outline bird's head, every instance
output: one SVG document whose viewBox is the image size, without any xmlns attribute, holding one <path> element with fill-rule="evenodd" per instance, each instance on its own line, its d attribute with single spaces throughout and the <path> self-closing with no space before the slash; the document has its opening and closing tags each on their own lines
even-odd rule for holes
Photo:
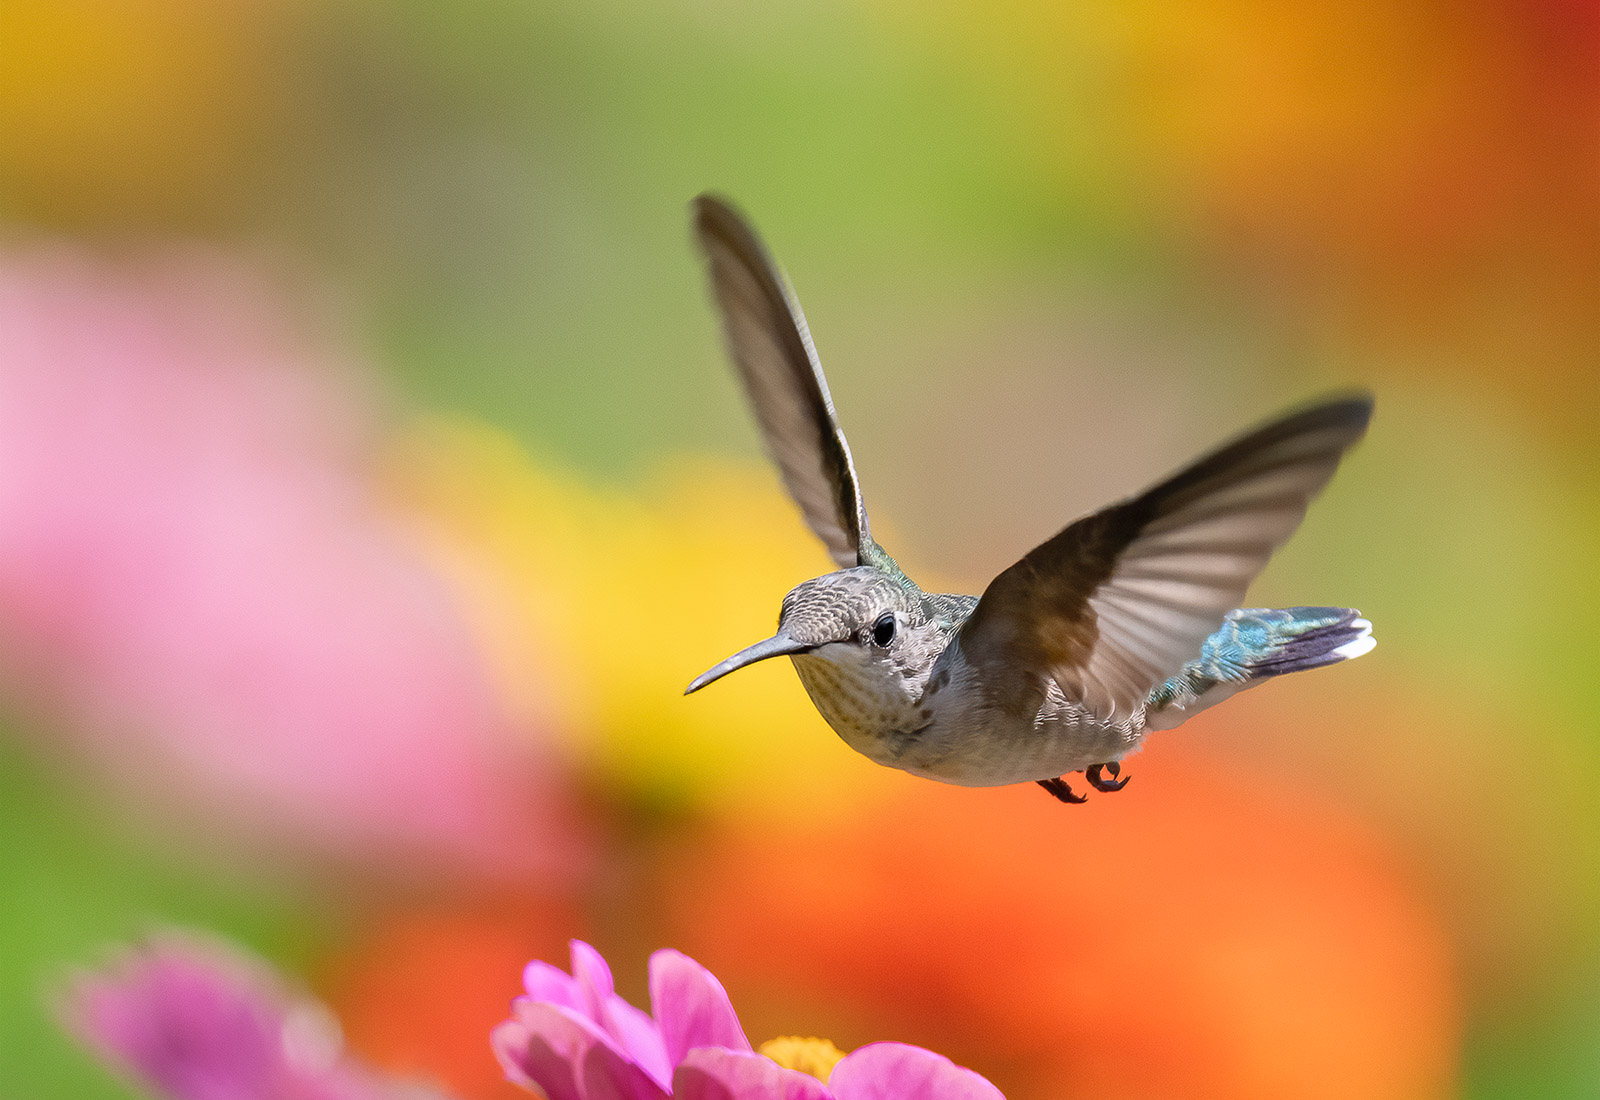
<svg viewBox="0 0 1600 1100">
<path fill-rule="evenodd" d="M 939 628 L 930 615 L 920 594 L 906 589 L 897 580 L 879 569 L 863 566 L 830 573 L 802 583 L 784 596 L 777 634 L 736 653 L 695 678 L 685 691 L 691 693 L 731 672 L 767 658 L 786 655 L 807 661 L 818 660 L 848 672 L 852 680 L 871 680 L 884 687 L 894 683 L 918 690 L 942 647 Z"/>
</svg>

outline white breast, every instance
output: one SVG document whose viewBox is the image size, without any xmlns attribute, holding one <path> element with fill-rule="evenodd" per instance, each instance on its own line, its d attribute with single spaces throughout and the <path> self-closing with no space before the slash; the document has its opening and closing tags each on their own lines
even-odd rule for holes
<svg viewBox="0 0 1600 1100">
<path fill-rule="evenodd" d="M 1137 748 L 1143 729 L 1142 714 L 1115 724 L 1107 724 L 1066 699 L 1053 681 L 1029 710 L 1011 708 L 989 698 L 971 679 L 976 672 L 958 664 L 942 682 L 915 685 L 891 673 L 855 644 L 837 643 L 791 659 L 818 712 L 850 747 L 878 763 L 938 781 L 965 786 L 998 786 L 1056 777 L 1100 763 L 1119 760 Z"/>
</svg>

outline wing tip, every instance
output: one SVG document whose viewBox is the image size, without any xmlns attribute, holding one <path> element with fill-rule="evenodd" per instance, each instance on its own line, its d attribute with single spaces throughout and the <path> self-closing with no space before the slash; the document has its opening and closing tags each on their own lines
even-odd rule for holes
<svg viewBox="0 0 1600 1100">
<path fill-rule="evenodd" d="M 775 259 L 761 236 L 736 204 L 720 193 L 708 190 L 697 195 L 690 203 L 692 230 L 698 246 L 712 266 L 714 283 L 717 269 L 731 258 L 765 285 L 765 292 L 780 299 L 796 327 L 802 330 L 803 340 L 809 345 L 809 335 L 804 332 L 804 320 L 793 292 Z"/>
<path fill-rule="evenodd" d="M 748 248 L 756 239 L 749 221 L 732 201 L 720 193 L 708 190 L 699 194 L 691 200 L 692 224 L 697 235 L 703 242 L 709 238 L 720 238 L 735 241 Z"/>
<path fill-rule="evenodd" d="M 696 195 L 690 202 L 690 208 L 694 213 L 697 223 L 711 217 L 724 216 L 733 210 L 732 203 L 720 193 L 713 190 L 706 190 Z"/>
<path fill-rule="evenodd" d="M 1281 418 L 1280 422 L 1316 423 L 1328 427 L 1340 426 L 1348 428 L 1358 437 L 1366 432 L 1374 412 L 1376 399 L 1372 390 L 1365 387 L 1356 387 L 1329 393 L 1308 402 Z"/>
</svg>

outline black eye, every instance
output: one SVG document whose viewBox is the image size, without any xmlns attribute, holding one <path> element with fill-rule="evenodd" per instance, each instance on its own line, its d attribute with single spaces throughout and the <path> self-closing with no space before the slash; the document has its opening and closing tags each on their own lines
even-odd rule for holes
<svg viewBox="0 0 1600 1100">
<path fill-rule="evenodd" d="M 896 627 L 896 620 L 893 612 L 886 612 L 877 619 L 873 628 L 873 642 L 880 647 L 888 647 L 894 639 Z"/>
</svg>

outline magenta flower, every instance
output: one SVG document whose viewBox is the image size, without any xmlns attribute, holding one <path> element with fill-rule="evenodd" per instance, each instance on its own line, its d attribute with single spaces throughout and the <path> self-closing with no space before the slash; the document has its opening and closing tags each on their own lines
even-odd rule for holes
<svg viewBox="0 0 1600 1100">
<path fill-rule="evenodd" d="M 416 1085 L 385 1080 L 342 1052 L 336 1023 L 320 1006 L 292 995 L 265 965 L 217 945 L 170 935 L 143 948 L 130 951 L 105 972 L 80 977 L 70 989 L 63 1009 L 70 1027 L 103 1058 L 146 1083 L 158 1095 L 177 1100 L 439 1100 L 442 1094 Z"/>
<path fill-rule="evenodd" d="M 797 1100 L 1003 1100 L 1001 1093 L 984 1078 L 931 1051 L 899 1043 L 872 1043 L 840 1058 L 832 1045 L 821 1040 L 774 1040 L 753 1051 L 722 984 L 706 969 L 677 951 L 659 950 L 649 959 L 650 1015 L 617 996 L 607 962 L 588 943 L 572 941 L 572 974 L 540 961 L 531 962 L 523 975 L 527 993 L 513 1001 L 511 1018 L 493 1029 L 491 1043 L 510 1081 L 541 1091 L 551 1100 Z"/>
</svg>

